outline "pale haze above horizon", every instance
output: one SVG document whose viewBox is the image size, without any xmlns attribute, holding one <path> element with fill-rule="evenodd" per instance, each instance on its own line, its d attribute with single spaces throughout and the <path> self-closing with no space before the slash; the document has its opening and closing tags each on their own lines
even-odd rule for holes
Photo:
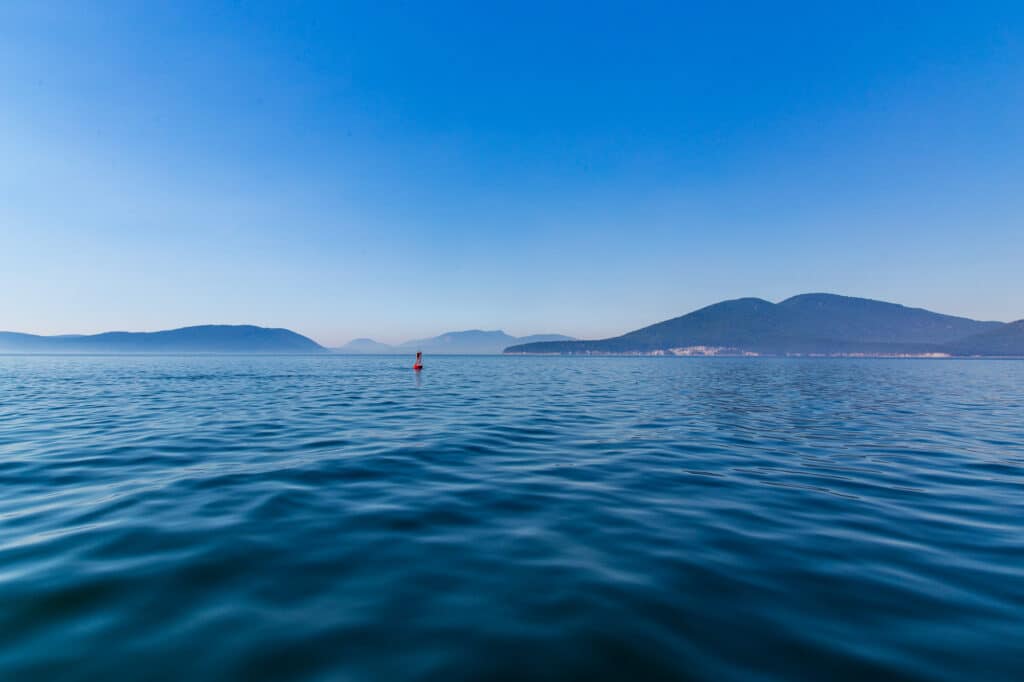
<svg viewBox="0 0 1024 682">
<path fill-rule="evenodd" d="M 740 3 L 716 8 L 704 3 L 518 3 L 498 9 L 477 3 L 161 3 L 14 2 L 0 7 L 0 329 L 45 334 L 144 331 L 214 323 L 287 327 L 332 347 L 362 336 L 390 344 L 460 329 L 502 329 L 515 336 L 550 332 L 591 339 L 616 335 L 726 299 L 751 296 L 777 301 L 805 292 L 829 292 L 883 300 L 978 320 L 1024 319 L 1024 3 Z"/>
</svg>

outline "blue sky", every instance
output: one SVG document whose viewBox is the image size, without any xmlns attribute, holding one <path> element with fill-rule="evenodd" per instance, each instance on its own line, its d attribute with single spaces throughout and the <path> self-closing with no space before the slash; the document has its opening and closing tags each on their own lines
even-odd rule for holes
<svg viewBox="0 0 1024 682">
<path fill-rule="evenodd" d="M 211 322 L 287 326 L 332 346 L 362 335 L 393 342 L 463 328 L 502 328 L 513 334 L 560 332 L 588 338 L 616 334 L 727 298 L 755 296 L 776 300 L 801 292 L 828 291 L 884 299 L 982 319 L 1024 318 L 1024 3 L 557 3 L 302 3 L 122 3 L 4 2 L 0 10 L 0 329 L 47 333 L 156 329 Z"/>
</svg>

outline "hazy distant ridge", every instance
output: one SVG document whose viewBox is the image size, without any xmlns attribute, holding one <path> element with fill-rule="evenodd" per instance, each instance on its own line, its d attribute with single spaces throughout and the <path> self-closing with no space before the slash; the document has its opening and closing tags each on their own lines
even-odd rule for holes
<svg viewBox="0 0 1024 682">
<path fill-rule="evenodd" d="M 554 341 L 572 341 L 572 337 L 556 334 L 542 334 L 519 337 L 512 336 L 501 330 L 466 330 L 445 333 L 435 337 L 408 341 L 394 346 L 383 344 L 367 338 L 357 339 L 335 350 L 339 352 L 364 354 L 379 353 L 405 353 L 420 350 L 427 353 L 448 354 L 501 354 L 509 345 Z"/>
<path fill-rule="evenodd" d="M 684 352 L 702 349 L 712 353 L 805 354 L 869 354 L 886 355 L 938 353 L 956 355 L 1024 355 L 1024 325 L 978 321 L 880 301 L 829 294 L 803 294 L 777 303 L 755 298 L 729 300 L 613 338 L 590 341 L 518 344 L 505 349 L 507 353 L 558 353 L 562 354 Z"/>
<path fill-rule="evenodd" d="M 156 332 L 109 332 L 92 335 L 43 336 L 11 332 L 0 332 L 0 352 L 33 353 L 293 353 L 325 352 L 324 348 L 309 338 L 287 329 L 262 327 L 250 325 L 203 325 Z"/>
<path fill-rule="evenodd" d="M 1024 320 L 1018 320 L 950 344 L 951 353 L 963 355 L 1008 356 L 1024 356 Z"/>
</svg>

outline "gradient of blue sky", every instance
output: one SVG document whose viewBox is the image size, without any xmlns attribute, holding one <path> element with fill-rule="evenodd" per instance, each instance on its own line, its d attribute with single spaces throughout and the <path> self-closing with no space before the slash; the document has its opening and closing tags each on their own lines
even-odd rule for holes
<svg viewBox="0 0 1024 682">
<path fill-rule="evenodd" d="M 0 328 L 45 333 L 154 329 L 210 322 L 287 326 L 330 345 L 363 335 L 391 342 L 461 328 L 503 328 L 513 334 L 559 332 L 587 337 L 613 335 L 726 298 L 751 295 L 775 300 L 811 290 L 875 297 L 983 319 L 1024 318 L 1024 3 L 557 3 L 303 3 L 124 3 L 4 2 L 0 15 Z"/>
</svg>

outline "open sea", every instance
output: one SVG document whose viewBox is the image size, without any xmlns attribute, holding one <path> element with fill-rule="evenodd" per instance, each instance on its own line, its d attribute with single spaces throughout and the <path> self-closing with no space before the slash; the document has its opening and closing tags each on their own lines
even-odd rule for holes
<svg viewBox="0 0 1024 682">
<path fill-rule="evenodd" d="M 410 371 L 411 357 L 269 356 L 0 356 L 0 680 L 644 680 L 1024 680 L 1024 361 L 936 360 L 428 357 L 421 375 Z"/>
</svg>

